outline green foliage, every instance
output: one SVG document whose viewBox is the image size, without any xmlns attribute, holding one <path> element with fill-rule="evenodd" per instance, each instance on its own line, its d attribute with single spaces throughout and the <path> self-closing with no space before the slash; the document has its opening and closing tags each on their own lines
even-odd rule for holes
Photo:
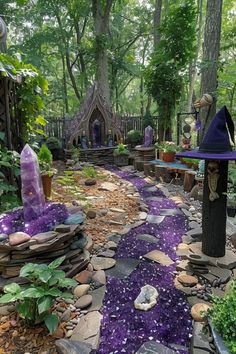
<svg viewBox="0 0 236 354">
<path fill-rule="evenodd" d="M 56 181 L 66 192 L 66 194 L 72 197 L 77 199 L 84 200 L 85 198 L 83 193 L 77 180 L 75 173 L 72 171 L 64 171 L 64 175 L 57 178 Z"/>
<path fill-rule="evenodd" d="M 60 149 L 61 147 L 61 143 L 59 139 L 55 137 L 49 137 L 46 142 L 47 145 L 50 150 L 56 149 Z"/>
<path fill-rule="evenodd" d="M 170 153 L 175 153 L 178 149 L 177 145 L 174 142 L 170 141 L 165 141 L 167 142 L 163 142 L 159 144 L 156 143 L 155 145 L 156 149 L 159 149 L 157 150 L 165 152 Z"/>
<path fill-rule="evenodd" d="M 97 178 L 98 174 L 96 170 L 95 171 L 94 167 L 90 166 L 84 166 L 82 171 L 82 175 L 83 174 L 85 178 Z"/>
<path fill-rule="evenodd" d="M 57 269 L 65 260 L 64 256 L 55 260 L 48 265 L 44 264 L 37 264 L 29 263 L 22 267 L 20 272 L 20 276 L 28 279 L 29 284 L 22 286 L 15 283 L 10 283 L 4 287 L 4 294 L 0 299 L 0 303 L 4 304 L 5 303 L 17 302 L 16 308 L 19 314 L 29 325 L 33 325 L 38 321 L 43 321 L 50 332 L 53 333 L 57 328 L 59 320 L 56 315 L 51 313 L 51 306 L 52 308 L 54 298 L 59 297 L 64 299 L 73 297 L 72 293 L 61 291 L 60 288 L 73 287 L 77 285 L 77 281 L 65 277 L 65 272 Z"/>
<path fill-rule="evenodd" d="M 51 151 L 49 149 L 46 144 L 42 144 L 42 145 L 38 153 L 38 157 L 40 170 L 42 174 L 46 174 L 53 175 L 57 173 L 57 170 L 53 168 L 52 167 L 53 158 L 52 155 Z"/>
<path fill-rule="evenodd" d="M 80 153 L 80 149 L 73 146 L 72 151 L 72 159 L 73 159 L 75 163 L 79 161 Z"/>
<path fill-rule="evenodd" d="M 43 135 L 45 135 L 42 129 L 38 129 L 37 125 L 45 126 L 45 121 L 41 115 L 38 114 L 44 109 L 43 95 L 47 95 L 48 85 L 47 81 L 41 74 L 33 65 L 24 63 L 17 58 L 4 53 L 0 53 L 0 69 L 1 75 L 5 76 L 17 81 L 22 80 L 22 82 L 19 86 L 17 91 L 19 100 L 19 107 L 22 113 L 22 120 L 20 128 L 21 130 L 21 136 L 25 141 L 29 140 L 30 135 L 36 133 Z"/>
<path fill-rule="evenodd" d="M 15 193 L 16 193 L 17 189 L 16 184 L 12 185 L 9 181 L 7 177 L 11 173 L 15 179 L 20 175 L 20 164 L 19 155 L 17 152 L 8 150 L 4 147 L 0 147 L 0 212 L 2 212 L 11 209 L 20 205 L 20 200 Z"/>
<path fill-rule="evenodd" d="M 127 143 L 133 145 L 131 146 L 135 146 L 142 143 L 143 141 L 143 135 L 140 131 L 136 130 L 130 130 L 127 134 Z"/>
<path fill-rule="evenodd" d="M 127 148 L 124 144 L 119 144 L 117 148 L 114 150 L 114 154 L 115 156 L 122 155 L 129 155 L 129 150 Z"/>
<path fill-rule="evenodd" d="M 236 323 L 235 319 L 236 307 L 236 281 L 234 280 L 231 285 L 229 291 L 225 294 L 223 298 L 213 297 L 213 303 L 212 307 L 208 310 L 208 314 L 215 328 L 220 334 L 225 342 L 225 343 L 229 348 L 231 354 L 236 354 Z"/>
<path fill-rule="evenodd" d="M 144 130 L 147 126 L 151 126 L 154 130 L 155 128 L 155 123 L 152 115 L 149 114 L 151 113 L 147 113 L 143 118 L 143 128 Z"/>
</svg>

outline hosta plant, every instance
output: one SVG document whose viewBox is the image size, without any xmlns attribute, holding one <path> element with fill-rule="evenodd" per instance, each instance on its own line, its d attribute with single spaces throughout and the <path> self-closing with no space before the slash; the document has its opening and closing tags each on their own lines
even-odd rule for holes
<svg viewBox="0 0 236 354">
<path fill-rule="evenodd" d="M 54 298 L 58 297 L 66 299 L 73 297 L 72 293 L 60 290 L 60 288 L 74 287 L 78 284 L 75 280 L 65 277 L 65 272 L 61 270 L 57 269 L 62 263 L 66 257 L 62 257 L 55 260 L 48 265 L 44 264 L 37 264 L 29 263 L 22 267 L 20 272 L 20 276 L 28 279 L 29 284 L 21 286 L 16 283 L 7 284 L 4 288 L 4 294 L 0 299 L 0 303 L 7 303 L 16 302 L 16 309 L 20 316 L 22 318 L 26 321 L 27 325 L 34 325 L 39 322 L 43 321 L 51 334 L 57 329 L 59 320 L 57 316 L 51 312 L 52 307 L 54 302 Z"/>
</svg>

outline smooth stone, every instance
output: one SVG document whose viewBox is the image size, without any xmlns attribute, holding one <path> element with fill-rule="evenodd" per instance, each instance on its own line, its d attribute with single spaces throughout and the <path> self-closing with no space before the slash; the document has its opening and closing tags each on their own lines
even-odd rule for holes
<svg viewBox="0 0 236 354">
<path fill-rule="evenodd" d="M 182 212 L 186 215 L 184 216 L 190 217 L 192 215 L 190 211 L 188 209 L 182 208 Z"/>
<path fill-rule="evenodd" d="M 160 215 L 163 216 L 171 216 L 182 215 L 181 211 L 178 209 L 161 209 L 160 211 Z"/>
<path fill-rule="evenodd" d="M 141 212 L 138 217 L 138 219 L 142 220 L 146 220 L 148 214 L 145 212 Z"/>
<path fill-rule="evenodd" d="M 116 243 L 116 244 L 119 243 L 120 239 L 121 239 L 121 235 L 117 234 L 112 234 L 108 236 L 107 235 L 107 240 L 110 241 L 112 241 Z"/>
<path fill-rule="evenodd" d="M 199 265 L 204 265 L 209 264 L 209 258 L 206 256 L 202 256 L 195 254 L 189 254 L 187 257 L 187 258 L 191 263 Z"/>
<path fill-rule="evenodd" d="M 76 286 L 74 290 L 73 291 L 74 295 L 78 298 L 82 297 L 84 295 L 89 291 L 90 285 L 86 284 L 82 284 L 84 285 L 80 285 Z"/>
<path fill-rule="evenodd" d="M 9 243 L 12 247 L 13 246 L 19 245 L 28 241 L 31 240 L 31 236 L 26 233 L 22 232 L 16 232 L 9 235 Z"/>
<path fill-rule="evenodd" d="M 189 286 L 191 287 L 197 284 L 198 283 L 198 279 L 196 277 L 185 274 L 182 274 L 177 277 L 177 279 L 178 281 L 185 286 Z"/>
<path fill-rule="evenodd" d="M 117 248 L 117 243 L 113 241 L 109 241 L 105 244 L 105 248 L 113 250 L 116 250 Z"/>
<path fill-rule="evenodd" d="M 8 235 L 3 233 L 1 233 L 0 236 L 0 242 L 3 241 L 7 240 L 8 239 Z"/>
<path fill-rule="evenodd" d="M 92 350 L 92 346 L 89 344 L 83 342 L 70 340 L 66 339 L 60 339 L 55 342 L 55 344 L 59 354 L 90 354 Z"/>
<path fill-rule="evenodd" d="M 152 308 L 157 302 L 158 295 L 159 295 L 156 289 L 152 286 L 148 284 L 142 287 L 141 286 L 141 291 L 138 296 L 135 300 L 134 303 L 134 307 L 137 309 L 141 310 L 146 311 Z"/>
<path fill-rule="evenodd" d="M 165 216 L 164 216 L 148 215 L 147 219 L 145 220 L 150 223 L 159 224 L 164 220 Z"/>
<path fill-rule="evenodd" d="M 73 333 L 71 337 L 72 340 L 76 340 L 83 341 L 98 334 L 100 330 L 100 326 L 102 318 L 102 315 L 97 311 L 93 311 L 88 313 L 84 316 L 82 317 L 81 318 Z"/>
<path fill-rule="evenodd" d="M 71 310 L 70 309 L 66 309 L 62 314 L 60 319 L 62 320 L 60 321 L 67 321 L 65 322 L 69 321 L 71 313 Z"/>
<path fill-rule="evenodd" d="M 101 252 L 97 254 L 97 257 L 105 257 L 110 258 L 114 257 L 115 253 L 116 252 L 110 249 L 106 249 L 108 250 Z"/>
<path fill-rule="evenodd" d="M 214 276 L 218 277 L 225 283 L 231 279 L 232 274 L 231 270 L 224 268 L 209 266 L 207 266 L 211 274 L 216 275 Z"/>
<path fill-rule="evenodd" d="M 48 231 L 50 232 L 40 233 L 35 235 L 31 238 L 34 240 L 39 244 L 41 244 L 49 241 L 56 237 L 58 234 L 58 232 L 52 231 Z"/>
<path fill-rule="evenodd" d="M 77 300 L 75 304 L 76 308 L 78 308 L 83 309 L 87 307 L 92 303 L 93 299 L 91 295 L 89 294 L 85 295 L 84 295 Z"/>
<path fill-rule="evenodd" d="M 8 316 L 11 312 L 15 311 L 15 306 L 13 305 L 2 305 L 4 306 L 0 306 L 0 316 Z"/>
<path fill-rule="evenodd" d="M 83 223 L 84 221 L 84 216 L 81 214 L 73 214 L 69 216 L 64 222 L 64 224 L 68 225 L 79 224 Z"/>
<path fill-rule="evenodd" d="M 117 258 L 115 267 L 112 268 L 106 271 L 106 275 L 117 278 L 122 279 L 123 279 L 129 276 L 136 268 L 139 265 L 140 261 L 136 259 L 130 258 L 121 258 L 123 259 L 118 259 Z"/>
<path fill-rule="evenodd" d="M 176 354 L 176 351 L 169 348 L 161 344 L 154 341 L 149 341 L 142 344 L 142 345 L 135 354 Z"/>
<path fill-rule="evenodd" d="M 87 211 L 86 216 L 91 219 L 95 219 L 97 214 L 96 215 L 96 211 L 92 209 L 91 209 Z"/>
<path fill-rule="evenodd" d="M 113 258 L 97 257 L 92 257 L 91 259 L 91 263 L 93 266 L 94 270 L 100 270 L 112 268 L 116 264 L 116 260 L 112 259 Z"/>
<path fill-rule="evenodd" d="M 205 312 L 211 307 L 205 303 L 196 303 L 196 304 L 192 306 L 191 311 L 191 315 L 195 321 L 200 322 L 205 322 L 206 318 L 203 312 Z"/>
<path fill-rule="evenodd" d="M 180 209 L 188 209 L 189 207 L 187 204 L 183 203 L 179 203 L 178 206 Z"/>
<path fill-rule="evenodd" d="M 149 201 L 162 202 L 163 200 L 163 198 L 161 197 L 152 196 L 145 198 L 145 201 Z"/>
<path fill-rule="evenodd" d="M 97 189 L 111 192 L 113 192 L 118 189 L 118 186 L 113 183 L 109 182 L 105 182 L 103 183 L 102 183 L 100 187 Z"/>
<path fill-rule="evenodd" d="M 186 235 L 191 236 L 193 238 L 201 238 L 202 236 L 202 228 L 200 227 L 198 228 L 192 229 L 186 232 Z"/>
<path fill-rule="evenodd" d="M 144 255 L 145 258 L 156 262 L 161 264 L 165 266 L 170 266 L 168 265 L 174 264 L 174 263 L 170 257 L 163 252 L 158 250 L 154 250 Z"/>
<path fill-rule="evenodd" d="M 93 311 L 99 311 L 101 308 L 102 307 L 105 294 L 106 287 L 104 286 L 102 286 L 95 290 L 89 292 L 89 296 L 90 294 L 92 297 L 92 302 L 90 306 L 86 309 L 90 312 Z"/>
<path fill-rule="evenodd" d="M 195 221 L 191 221 L 189 224 L 189 228 L 194 229 L 200 228 L 199 227 L 199 223 Z"/>
<path fill-rule="evenodd" d="M 70 232 L 70 226 L 68 225 L 62 224 L 57 225 L 54 229 L 55 232 L 61 233 L 65 233 Z"/>
<path fill-rule="evenodd" d="M 159 238 L 149 234 L 139 234 L 135 237 L 139 240 L 145 241 L 151 243 L 159 243 L 160 241 L 160 239 Z"/>
<path fill-rule="evenodd" d="M 193 348 L 195 348 L 195 350 L 200 349 L 204 350 L 206 354 L 212 352 L 211 348 L 209 344 L 208 337 L 205 333 L 204 335 L 204 329 L 203 331 L 204 324 L 203 324 L 199 322 L 194 322 L 193 334 L 192 343 Z"/>
<path fill-rule="evenodd" d="M 153 187 L 148 187 L 146 188 L 145 186 L 144 191 L 147 192 L 157 192 L 158 190 L 156 186 L 151 186 Z"/>
<path fill-rule="evenodd" d="M 84 270 L 78 274 L 74 277 L 76 281 L 80 283 L 81 284 L 89 284 L 91 282 L 92 276 L 92 272 L 91 272 L 87 270 Z"/>
<path fill-rule="evenodd" d="M 73 328 L 72 328 L 68 329 L 68 330 L 66 334 L 66 338 L 70 338 L 73 333 Z"/>
<path fill-rule="evenodd" d="M 92 279 L 96 284 L 101 285 L 105 285 L 106 283 L 106 275 L 104 271 L 103 270 L 99 270 L 93 273 L 95 274 L 92 275 Z"/>
<path fill-rule="evenodd" d="M 118 208 L 110 208 L 111 213 L 112 212 L 121 213 L 126 213 L 126 211 L 122 209 Z"/>
<path fill-rule="evenodd" d="M 96 185 L 97 181 L 96 183 L 96 179 L 92 178 L 89 178 L 85 180 L 84 184 L 87 186 L 91 186 Z"/>
</svg>

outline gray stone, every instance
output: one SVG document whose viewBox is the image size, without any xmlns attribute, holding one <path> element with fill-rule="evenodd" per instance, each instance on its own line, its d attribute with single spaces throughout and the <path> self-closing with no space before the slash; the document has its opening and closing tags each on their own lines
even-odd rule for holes
<svg viewBox="0 0 236 354">
<path fill-rule="evenodd" d="M 147 186 L 146 188 L 146 186 L 143 188 L 145 192 L 151 192 L 149 193 L 155 192 L 159 191 L 158 190 L 156 186 Z"/>
<path fill-rule="evenodd" d="M 121 259 L 117 259 L 115 267 L 106 271 L 106 275 L 117 278 L 122 279 L 123 279 L 129 276 L 138 265 L 140 261 L 132 258 L 125 258 Z"/>
<path fill-rule="evenodd" d="M 6 316 L 8 315 L 15 310 L 15 306 L 13 305 L 2 305 L 4 306 L 0 306 L 0 316 Z"/>
<path fill-rule="evenodd" d="M 103 270 L 99 270 L 95 272 L 94 271 L 94 275 L 93 273 L 92 280 L 96 283 L 94 284 L 101 285 L 105 285 L 106 283 L 106 275 L 104 271 Z"/>
<path fill-rule="evenodd" d="M 112 234 L 108 236 L 107 239 L 108 241 L 112 241 L 116 243 L 120 243 L 119 242 L 121 238 L 121 235 L 117 234 Z"/>
<path fill-rule="evenodd" d="M 202 256 L 195 254 L 190 253 L 187 258 L 191 263 L 199 265 L 204 265 L 209 264 L 209 258 L 206 256 L 202 255 Z"/>
<path fill-rule="evenodd" d="M 205 350 L 210 353 L 213 353 L 209 344 L 208 338 L 203 332 L 203 324 L 199 322 L 194 322 L 193 336 L 192 341 L 192 345 L 195 350 L 198 349 Z"/>
<path fill-rule="evenodd" d="M 84 215 L 83 217 L 82 213 L 80 214 L 74 214 L 69 216 L 64 222 L 67 226 L 68 225 L 80 224 L 84 222 Z"/>
<path fill-rule="evenodd" d="M 87 186 L 91 186 L 96 185 L 97 181 L 96 183 L 96 179 L 92 178 L 89 178 L 85 180 L 84 184 Z"/>
<path fill-rule="evenodd" d="M 90 354 L 92 350 L 92 346 L 89 344 L 83 342 L 70 340 L 64 339 L 60 339 L 55 342 L 55 344 L 59 354 Z"/>
<path fill-rule="evenodd" d="M 69 225 L 59 224 L 61 225 L 57 225 L 54 229 L 55 232 L 64 233 L 70 232 L 70 227 Z"/>
<path fill-rule="evenodd" d="M 92 257 L 91 259 L 91 263 L 93 266 L 94 270 L 108 269 L 114 267 L 115 263 L 116 265 L 116 260 L 112 259 L 113 258 L 97 257 Z"/>
<path fill-rule="evenodd" d="M 161 344 L 154 341 L 147 341 L 149 342 L 145 342 L 138 350 L 135 354 L 174 354 L 177 352 Z"/>
<path fill-rule="evenodd" d="M 189 228 L 191 229 L 195 229 L 199 228 L 200 225 L 198 225 L 200 224 L 195 221 L 191 221 L 189 224 Z"/>
<path fill-rule="evenodd" d="M 186 232 L 186 235 L 191 236 L 193 238 L 201 238 L 202 236 L 202 228 L 200 227 L 198 228 L 192 229 Z"/>
<path fill-rule="evenodd" d="M 162 202 L 163 200 L 163 198 L 161 197 L 151 196 L 144 199 L 147 201 Z"/>
<path fill-rule="evenodd" d="M 225 283 L 231 279 L 232 274 L 231 270 L 224 268 L 217 267 L 211 266 L 207 266 L 211 274 L 216 275 L 214 276 L 218 277 Z"/>
<path fill-rule="evenodd" d="M 192 215 L 190 211 L 184 208 L 183 207 L 182 212 L 186 215 L 184 216 L 190 217 Z"/>
<path fill-rule="evenodd" d="M 164 220 L 165 216 L 164 216 L 148 215 L 147 219 L 145 220 L 150 223 L 159 224 Z"/>
<path fill-rule="evenodd" d="M 104 209 L 99 209 L 97 212 L 97 213 L 99 216 L 103 216 L 107 215 L 108 211 L 108 209 L 102 208 Z"/>
<path fill-rule="evenodd" d="M 69 321 L 71 313 L 71 310 L 70 309 L 66 309 L 62 314 L 61 319 L 61 321 L 67 321 L 65 322 Z"/>
<path fill-rule="evenodd" d="M 116 243 L 112 241 L 108 241 L 105 245 L 105 248 L 113 250 L 116 250 L 117 248 L 117 244 Z"/>
<path fill-rule="evenodd" d="M 102 183 L 100 187 L 98 189 L 102 191 L 106 191 L 113 192 L 118 189 L 118 186 L 113 183 L 109 182 L 105 182 L 103 183 Z"/>
<path fill-rule="evenodd" d="M 211 305 L 211 303 L 202 299 L 200 299 L 196 296 L 190 296 L 186 298 L 188 299 L 187 300 L 191 307 L 194 306 L 194 305 L 200 303 L 198 302 L 204 303 L 208 305 Z"/>
<path fill-rule="evenodd" d="M 89 338 L 96 336 L 100 331 L 100 324 L 102 319 L 102 315 L 97 311 L 93 311 L 86 314 L 86 315 L 81 318 L 78 324 L 74 330 L 72 335 L 71 338 L 73 340 L 84 341 Z"/>
<path fill-rule="evenodd" d="M 1 233 L 0 236 L 0 242 L 3 241 L 7 240 L 8 239 L 8 235 L 3 233 Z"/>
<path fill-rule="evenodd" d="M 168 265 L 174 264 L 174 263 L 170 257 L 161 251 L 157 250 L 152 250 L 154 251 L 149 252 L 143 256 L 145 257 L 145 258 L 156 262 L 161 264 L 165 266 L 170 266 Z"/>
<path fill-rule="evenodd" d="M 180 209 L 185 209 L 185 210 L 189 209 L 189 206 L 187 204 L 183 203 L 179 203 L 178 206 Z"/>
<path fill-rule="evenodd" d="M 178 209 L 161 209 L 160 211 L 160 215 L 163 216 L 169 216 L 182 215 L 181 211 Z"/>
<path fill-rule="evenodd" d="M 87 238 L 83 235 L 84 236 L 79 237 L 79 239 L 78 239 L 71 244 L 70 247 L 71 250 L 75 250 L 78 249 L 83 250 L 86 246 L 88 242 Z"/>
<path fill-rule="evenodd" d="M 97 254 L 97 257 L 105 257 L 110 258 L 114 257 L 115 253 L 116 252 L 110 249 L 106 249 L 108 250 L 101 252 Z"/>
<path fill-rule="evenodd" d="M 89 294 L 85 295 L 84 295 L 77 300 L 75 304 L 76 308 L 78 308 L 83 309 L 87 307 L 92 303 L 93 299 L 91 295 Z"/>
<path fill-rule="evenodd" d="M 99 311 L 101 309 L 103 302 L 103 301 L 105 294 L 106 287 L 104 286 L 102 286 L 97 289 L 90 292 L 89 293 L 92 297 L 92 302 L 90 306 L 87 309 L 88 312 L 95 311 Z"/>
<path fill-rule="evenodd" d="M 91 219 L 97 218 L 96 217 L 96 211 L 92 209 L 89 209 L 86 214 L 87 217 Z"/>
<path fill-rule="evenodd" d="M 141 288 L 141 291 L 138 296 L 135 300 L 134 303 L 134 307 L 137 309 L 141 310 L 146 311 L 152 308 L 157 302 L 158 293 L 156 289 L 152 286 L 147 284 Z"/>
<path fill-rule="evenodd" d="M 159 238 L 149 234 L 139 234 L 135 237 L 139 240 L 145 241 L 151 243 L 159 243 L 160 239 L 159 241 Z"/>
</svg>

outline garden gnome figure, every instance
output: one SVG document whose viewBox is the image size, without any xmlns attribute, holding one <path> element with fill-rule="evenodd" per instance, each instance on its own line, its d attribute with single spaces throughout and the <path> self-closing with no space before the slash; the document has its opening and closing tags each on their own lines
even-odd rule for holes
<svg viewBox="0 0 236 354">
<path fill-rule="evenodd" d="M 0 52 L 6 52 L 6 46 L 7 32 L 7 28 L 5 23 L 1 17 L 0 18 Z"/>
<path fill-rule="evenodd" d="M 109 128 L 108 132 L 107 141 L 107 146 L 109 147 L 113 147 L 113 139 L 111 130 Z"/>
<path fill-rule="evenodd" d="M 82 133 L 81 141 L 81 145 L 82 149 L 88 149 L 88 139 L 86 135 L 86 133 L 84 130 Z"/>
<path fill-rule="evenodd" d="M 151 126 L 147 126 L 145 129 L 144 138 L 144 147 L 151 147 L 153 142 L 153 128 Z"/>
<path fill-rule="evenodd" d="M 202 243 L 202 250 L 206 255 L 214 257 L 222 257 L 225 255 L 226 233 L 226 197 L 227 187 L 228 165 L 228 160 L 236 160 L 236 151 L 232 150 L 232 142 L 234 145 L 234 123 L 225 105 L 216 115 L 212 121 L 206 133 L 202 142 L 197 150 L 188 151 L 177 154 L 177 157 L 184 157 L 205 160 L 204 183 L 202 214 L 202 228 L 203 232 Z"/>
<path fill-rule="evenodd" d="M 45 200 L 39 168 L 38 159 L 36 154 L 31 148 L 27 143 L 23 149 L 20 156 L 21 172 L 22 192 L 21 190 L 24 212 L 24 221 L 30 221 L 37 218 L 42 214 L 44 210 Z"/>
</svg>

